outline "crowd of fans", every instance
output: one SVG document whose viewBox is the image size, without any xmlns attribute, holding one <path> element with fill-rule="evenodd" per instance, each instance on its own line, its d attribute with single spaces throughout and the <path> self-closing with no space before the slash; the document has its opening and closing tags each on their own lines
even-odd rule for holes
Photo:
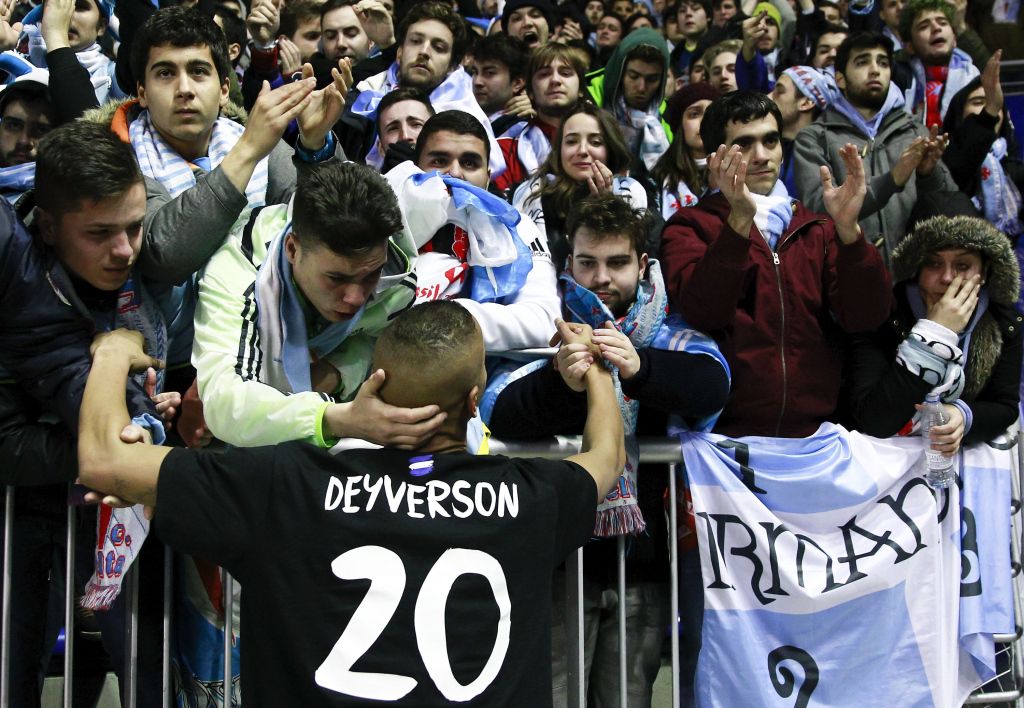
<svg viewBox="0 0 1024 708">
<path fill-rule="evenodd" d="M 418 451 L 464 422 L 446 402 L 401 396 L 371 364 L 374 344 L 401 313 L 434 300 L 454 300 L 474 317 L 487 355 L 487 380 L 473 395 L 470 445 L 485 450 L 488 432 L 505 441 L 584 433 L 590 368 L 610 368 L 625 430 L 626 469 L 597 509 L 594 538 L 583 550 L 587 681 L 593 706 L 618 703 L 616 606 L 627 605 L 629 706 L 649 705 L 669 621 L 667 543 L 682 549 L 683 704 L 691 702 L 701 614 L 700 566 L 691 534 L 669 541 L 663 518 L 667 470 L 639 462 L 635 440 L 679 427 L 738 436 L 806 437 L 828 420 L 878 437 L 916 433 L 916 405 L 938 390 L 949 421 L 931 431 L 931 445 L 947 454 L 1004 431 L 1018 416 L 1022 351 L 1018 256 L 1024 171 L 1000 83 L 1000 62 L 1024 52 L 1024 15 L 1018 3 L 954 0 L 491 0 L 257 0 L 252 1 L 47 0 L 41 5 L 0 1 L 0 190 L 7 201 L 0 210 L 0 481 L 14 486 L 11 705 L 36 705 L 56 630 L 68 487 L 79 475 L 76 443 L 93 333 L 122 328 L 138 331 L 164 368 L 128 379 L 125 442 L 223 450 L 298 441 L 325 449 L 347 438 Z M 86 612 L 117 668 L 123 663 L 123 597 L 109 609 Z M 555 705 L 566 701 L 565 619 L 556 600 L 552 659 Z M 629 536 L 627 596 L 618 598 L 614 538 Z M 139 656 L 143 673 L 159 662 L 159 627 L 144 633 Z M 83 556 L 94 555 L 96 508 L 79 509 Z M 141 681 L 141 705 L 159 705 L 159 681 Z M 104 488 L 113 506 L 140 499 Z M 91 605 L 87 571 L 77 584 Z M 536 353 L 562 338 L 553 357 Z M 560 317 L 580 328 L 555 332 Z"/>
</svg>

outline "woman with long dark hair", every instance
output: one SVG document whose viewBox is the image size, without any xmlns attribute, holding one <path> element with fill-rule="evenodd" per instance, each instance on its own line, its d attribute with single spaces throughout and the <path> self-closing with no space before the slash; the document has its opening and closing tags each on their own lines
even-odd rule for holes
<svg viewBox="0 0 1024 708">
<path fill-rule="evenodd" d="M 670 147 L 662 156 L 651 171 L 651 177 L 661 192 L 660 205 L 662 217 L 667 220 L 681 208 L 694 206 L 707 189 L 706 154 L 700 134 L 700 127 L 704 111 L 711 102 L 720 95 L 719 91 L 706 82 L 700 82 L 684 87 L 671 96 L 664 115 L 674 133 Z"/>
<path fill-rule="evenodd" d="M 532 177 L 518 188 L 511 202 L 546 232 L 555 268 L 560 271 L 564 266 L 569 251 L 565 230 L 565 220 L 573 202 L 586 195 L 610 192 L 626 199 L 634 209 L 646 209 L 648 205 L 647 195 L 641 184 L 626 175 L 632 159 L 617 123 L 611 114 L 587 101 L 581 101 L 567 114 L 556 133 L 551 152 Z"/>
</svg>

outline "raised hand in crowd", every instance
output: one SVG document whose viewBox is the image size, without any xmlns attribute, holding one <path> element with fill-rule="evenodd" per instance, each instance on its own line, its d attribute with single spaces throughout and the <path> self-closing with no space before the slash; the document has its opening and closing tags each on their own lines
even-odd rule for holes
<svg viewBox="0 0 1024 708">
<path fill-rule="evenodd" d="M 902 152 L 896 164 L 892 167 L 891 174 L 896 186 L 902 188 L 916 171 L 925 153 L 928 143 L 928 139 L 922 136 L 914 139 Z"/>
<path fill-rule="evenodd" d="M 743 42 L 742 51 L 744 59 L 749 62 L 753 60 L 756 52 L 757 44 L 768 35 L 769 31 L 768 22 L 768 15 L 766 11 L 762 11 L 758 15 L 746 18 L 742 23 L 742 40 Z"/>
<path fill-rule="evenodd" d="M 599 160 L 595 160 L 591 165 L 591 174 L 588 178 L 588 186 L 591 194 L 596 195 L 612 192 L 613 182 L 614 177 L 611 171 L 604 163 Z"/>
<path fill-rule="evenodd" d="M 985 97 L 985 112 L 991 116 L 998 119 L 1004 104 L 1004 96 L 1000 80 L 1001 58 L 1002 49 L 998 49 L 987 62 L 981 76 L 981 82 Z"/>
<path fill-rule="evenodd" d="M 280 19 L 280 10 L 274 0 L 255 0 L 246 20 L 246 24 L 250 35 L 257 46 L 262 47 L 270 46 L 279 29 Z"/>
<path fill-rule="evenodd" d="M 43 12 L 40 24 L 40 31 L 48 52 L 61 48 L 70 48 L 69 31 L 75 7 L 75 0 L 46 0 L 43 7 Z"/>
<path fill-rule="evenodd" d="M 504 110 L 504 114 L 520 117 L 527 119 L 532 119 L 536 114 L 529 96 L 525 93 L 512 97 L 505 103 Z"/>
<path fill-rule="evenodd" d="M 250 111 L 246 127 L 238 142 L 221 164 L 221 168 L 236 189 L 244 194 L 257 162 L 267 156 L 279 142 L 286 128 L 308 105 L 316 83 L 315 78 L 305 78 L 271 90 L 269 83 L 265 81 L 257 99 Z M 317 149 L 323 144 L 321 135 L 321 144 L 312 149 Z"/>
<path fill-rule="evenodd" d="M 378 47 L 385 48 L 392 46 L 396 43 L 392 16 L 379 0 L 361 0 L 353 7 L 364 30 L 371 41 Z"/>
<path fill-rule="evenodd" d="M 549 343 L 553 346 L 561 344 L 553 364 L 567 386 L 574 391 L 581 393 L 586 390 L 585 373 L 600 355 L 600 351 L 596 350 L 591 326 L 581 323 L 568 323 L 557 319 L 556 324 L 557 330 Z"/>
<path fill-rule="evenodd" d="M 562 23 L 555 30 L 549 41 L 566 44 L 572 41 L 583 39 L 582 29 L 579 23 L 570 18 L 565 18 Z"/>
<path fill-rule="evenodd" d="M 953 9 L 953 15 L 952 28 L 955 34 L 959 35 L 968 29 L 966 19 L 966 15 L 968 0 L 948 0 Z"/>
<path fill-rule="evenodd" d="M 833 183 L 831 171 L 828 166 L 820 166 L 820 172 L 823 190 L 823 200 L 827 212 L 832 218 L 835 225 L 837 235 L 844 244 L 850 244 L 856 241 L 860 235 L 858 219 L 866 194 L 866 182 L 863 161 L 856 146 L 849 142 L 839 150 L 847 177 L 841 187 L 836 187 Z"/>
<path fill-rule="evenodd" d="M 594 330 L 593 335 L 593 341 L 600 349 L 602 358 L 609 363 L 617 367 L 621 380 L 630 380 L 638 373 L 641 365 L 640 357 L 629 337 L 617 329 L 612 321 L 606 321 L 601 328 Z"/>
<path fill-rule="evenodd" d="M 922 177 L 930 176 L 941 159 L 944 152 L 949 143 L 949 137 L 945 134 L 938 134 L 938 126 L 932 126 L 930 130 L 930 137 L 927 141 L 923 156 L 917 168 L 917 174 Z"/>
<path fill-rule="evenodd" d="M 983 282 L 980 275 L 974 275 L 967 279 L 957 274 L 953 279 L 942 297 L 928 307 L 926 318 L 958 334 L 962 333 L 971 319 L 979 300 L 979 295 Z"/>
<path fill-rule="evenodd" d="M 16 0 L 0 0 L 0 51 L 6 51 L 15 48 L 23 25 L 19 21 L 11 25 L 10 20 L 16 5 Z M 63 40 L 67 41 L 66 32 Z"/>
<path fill-rule="evenodd" d="M 285 77 L 290 77 L 301 70 L 302 64 L 301 52 L 295 43 L 288 38 L 282 35 L 277 39 L 279 65 L 281 75 Z"/>
<path fill-rule="evenodd" d="M 747 162 L 743 157 L 739 146 L 727 147 L 723 144 L 708 157 L 707 165 L 711 187 L 717 187 L 728 201 L 731 209 L 727 224 L 740 236 L 748 239 L 756 211 L 756 206 L 751 193 L 746 184 Z"/>
<path fill-rule="evenodd" d="M 351 65 L 351 58 L 344 57 L 338 61 L 338 67 L 331 70 L 333 82 L 322 89 L 313 91 L 297 116 L 300 133 L 300 140 L 307 149 L 318 150 L 324 146 L 327 134 L 342 114 L 349 89 L 353 84 Z M 302 66 L 303 81 L 315 81 L 312 66 L 307 63 Z"/>
<path fill-rule="evenodd" d="M 356 437 L 378 444 L 408 449 L 413 449 L 420 446 L 434 434 L 447 417 L 437 404 L 415 408 L 405 408 L 389 405 L 380 398 L 380 391 L 384 384 L 386 375 L 382 369 L 378 369 L 361 385 L 353 401 L 328 406 L 323 419 L 331 434 L 336 437 Z"/>
</svg>

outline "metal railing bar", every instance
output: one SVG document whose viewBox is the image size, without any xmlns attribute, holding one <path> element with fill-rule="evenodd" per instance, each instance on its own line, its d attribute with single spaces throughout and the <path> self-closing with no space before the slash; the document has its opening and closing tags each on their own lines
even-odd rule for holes
<svg viewBox="0 0 1024 708">
<path fill-rule="evenodd" d="M 75 591 L 76 587 L 75 576 L 76 518 L 76 508 L 70 504 L 67 508 L 66 521 L 67 525 L 66 536 L 65 579 L 65 611 L 64 616 L 65 634 L 63 704 L 66 708 L 70 708 L 73 704 L 74 665 L 75 625 Z"/>
</svg>

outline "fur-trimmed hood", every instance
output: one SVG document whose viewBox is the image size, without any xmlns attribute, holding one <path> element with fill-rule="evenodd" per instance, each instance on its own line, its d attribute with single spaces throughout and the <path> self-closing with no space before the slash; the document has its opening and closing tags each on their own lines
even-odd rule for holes
<svg viewBox="0 0 1024 708">
<path fill-rule="evenodd" d="M 128 141 L 127 126 L 142 109 L 135 97 L 121 101 L 109 101 L 98 107 L 86 111 L 79 120 L 88 121 L 110 126 L 123 140 Z M 228 101 L 221 109 L 220 115 L 230 119 L 244 126 L 247 120 L 247 113 L 244 108 L 232 102 Z"/>
<path fill-rule="evenodd" d="M 991 301 L 1004 305 L 1013 305 L 1020 296 L 1020 272 L 1018 263 L 1008 238 L 988 222 L 976 217 L 960 216 L 953 217 L 938 216 L 919 222 L 912 233 L 908 233 L 893 251 L 891 257 L 891 265 L 894 279 L 897 283 L 915 279 L 925 258 L 936 251 L 953 248 L 964 248 L 978 251 L 983 255 L 987 266 L 986 287 Z"/>
<path fill-rule="evenodd" d="M 1008 238 L 989 223 L 977 217 L 961 216 L 951 217 L 937 216 L 920 222 L 892 252 L 891 265 L 895 282 L 904 283 L 915 280 L 925 258 L 936 251 L 953 248 L 966 248 L 982 253 L 988 270 L 985 287 L 994 306 L 1009 308 L 1017 301 L 1020 291 L 1020 275 L 1018 263 Z M 977 323 L 972 334 L 965 367 L 966 382 L 962 397 L 969 401 L 977 397 L 986 386 L 997 362 L 1002 354 L 1004 341 L 1002 329 L 991 305 Z"/>
</svg>

